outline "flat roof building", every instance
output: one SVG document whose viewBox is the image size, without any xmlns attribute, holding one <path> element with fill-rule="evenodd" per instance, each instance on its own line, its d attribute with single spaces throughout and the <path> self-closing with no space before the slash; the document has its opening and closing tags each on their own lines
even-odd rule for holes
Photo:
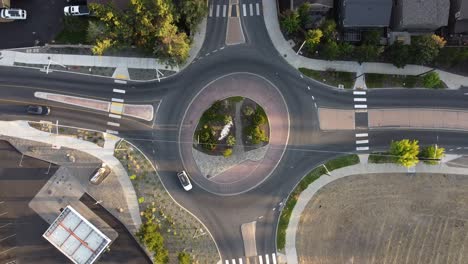
<svg viewBox="0 0 468 264">
<path fill-rule="evenodd" d="M 70 206 L 67 206 L 60 214 L 42 236 L 47 240 L 66 256 L 74 263 L 79 264 L 92 264 L 108 246 L 112 241 L 74 209 Z"/>
</svg>

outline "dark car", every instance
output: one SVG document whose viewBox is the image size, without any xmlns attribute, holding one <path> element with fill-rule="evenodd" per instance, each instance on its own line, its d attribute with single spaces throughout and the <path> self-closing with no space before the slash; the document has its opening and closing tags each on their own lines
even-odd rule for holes
<svg viewBox="0 0 468 264">
<path fill-rule="evenodd" d="M 50 113 L 50 108 L 46 106 L 31 105 L 27 107 L 27 113 L 35 115 L 49 115 Z"/>
</svg>

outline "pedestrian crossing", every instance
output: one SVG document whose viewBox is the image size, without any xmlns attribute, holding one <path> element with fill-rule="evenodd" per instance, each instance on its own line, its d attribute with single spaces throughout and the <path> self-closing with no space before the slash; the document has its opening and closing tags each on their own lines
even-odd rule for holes
<svg viewBox="0 0 468 264">
<path fill-rule="evenodd" d="M 267 254 L 249 257 L 243 257 L 228 259 L 224 259 L 224 260 L 223 264 L 277 264 L 278 262 L 276 253 L 271 253 L 273 254 Z"/>
<path fill-rule="evenodd" d="M 362 114 L 366 115 L 366 120 L 367 118 L 367 99 L 366 95 L 367 95 L 366 91 L 353 91 L 354 99 L 353 97 L 354 104 L 355 102 L 354 109 L 355 107 L 356 116 L 356 118 L 358 114 L 362 115 Z M 368 151 L 369 149 L 369 144 L 368 133 L 356 133 L 356 151 Z M 357 127 L 357 123 L 355 126 Z M 367 127 L 366 130 L 368 129 Z"/>
<path fill-rule="evenodd" d="M 229 14 L 230 10 L 238 10 L 234 8 L 229 9 L 229 4 L 221 4 L 211 3 L 209 7 L 209 11 L 208 16 L 214 18 L 224 18 L 232 16 L 237 16 L 235 15 Z M 251 3 L 239 4 L 240 10 L 241 8 L 241 13 L 240 15 L 244 17 L 252 17 L 261 16 L 262 14 L 262 4 L 258 2 L 256 3 Z M 233 4 L 232 7 L 236 6 L 238 4 Z"/>
</svg>

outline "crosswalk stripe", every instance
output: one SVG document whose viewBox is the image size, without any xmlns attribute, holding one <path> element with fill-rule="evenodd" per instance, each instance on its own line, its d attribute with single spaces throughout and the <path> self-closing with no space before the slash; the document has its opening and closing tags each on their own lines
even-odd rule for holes
<svg viewBox="0 0 468 264">
<path fill-rule="evenodd" d="M 266 264 L 269 264 L 269 258 L 267 253 L 265 256 Z"/>
<path fill-rule="evenodd" d="M 223 5 L 223 17 L 226 17 L 226 10 L 227 6 L 225 5 Z"/>
<path fill-rule="evenodd" d="M 111 122 L 107 122 L 107 125 L 118 127 L 120 127 L 120 124 L 118 123 Z"/>
<path fill-rule="evenodd" d="M 356 95 L 366 95 L 366 92 L 364 91 L 353 91 L 353 94 Z"/>
<path fill-rule="evenodd" d="M 259 16 L 260 14 L 260 7 L 259 3 L 256 3 L 256 15 Z"/>
<path fill-rule="evenodd" d="M 239 260 L 239 264 L 243 264 L 242 258 L 237 259 Z"/>
<path fill-rule="evenodd" d="M 229 264 L 229 261 L 227 260 L 225 260 L 225 264 Z"/>
<path fill-rule="evenodd" d="M 113 113 L 109 114 L 109 117 L 119 119 L 121 119 L 121 116 L 120 115 L 112 114 Z"/>
<path fill-rule="evenodd" d="M 355 137 L 368 137 L 368 133 L 359 133 L 355 135 L 357 136 Z"/>
<path fill-rule="evenodd" d="M 357 139 L 356 144 L 368 144 L 369 142 L 369 140 L 358 140 Z"/>
<path fill-rule="evenodd" d="M 232 264 L 236 264 L 236 263 L 235 259 L 230 260 L 232 261 Z"/>
<path fill-rule="evenodd" d="M 251 3 L 249 4 L 250 12 L 250 16 L 253 16 L 253 4 Z"/>
<path fill-rule="evenodd" d="M 276 254 L 274 253 L 272 253 L 272 260 L 273 264 L 274 264 L 278 263 L 276 261 Z"/>
<path fill-rule="evenodd" d="M 357 102 L 365 102 L 368 100 L 365 98 L 354 98 L 354 101 Z"/>
<path fill-rule="evenodd" d="M 106 133 L 111 134 L 118 134 L 118 131 L 108 129 L 107 128 Z"/>
<path fill-rule="evenodd" d="M 219 17 L 220 6 L 218 4 L 216 7 L 216 17 Z"/>
<path fill-rule="evenodd" d="M 356 150 L 359 151 L 369 150 L 369 147 L 357 147 Z"/>
<path fill-rule="evenodd" d="M 125 101 L 122 99 L 116 98 L 112 98 L 112 102 L 118 102 L 122 103 Z"/>
<path fill-rule="evenodd" d="M 247 14 L 246 10 L 246 6 L 247 5 L 243 4 L 243 16 L 246 16 Z"/>
<path fill-rule="evenodd" d="M 259 263 L 262 264 L 263 264 L 263 259 L 261 255 L 257 256 L 259 257 Z"/>
<path fill-rule="evenodd" d="M 355 105 L 355 108 L 362 109 L 368 108 L 367 107 L 367 105 Z"/>
<path fill-rule="evenodd" d="M 213 5 L 210 5 L 209 13 L 209 17 L 212 17 L 213 15 Z"/>
<path fill-rule="evenodd" d="M 126 94 L 125 93 L 127 92 L 125 90 L 119 89 L 113 89 L 113 92 L 118 93 Z"/>
</svg>

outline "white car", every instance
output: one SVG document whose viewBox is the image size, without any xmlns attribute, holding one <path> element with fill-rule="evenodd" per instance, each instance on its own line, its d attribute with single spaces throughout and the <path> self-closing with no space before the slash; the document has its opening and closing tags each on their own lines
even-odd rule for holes
<svg viewBox="0 0 468 264">
<path fill-rule="evenodd" d="M 78 6 L 68 6 L 64 7 L 64 15 L 67 16 L 83 16 L 90 15 L 90 11 L 86 5 L 80 5 Z"/>
<path fill-rule="evenodd" d="M 188 191 L 192 189 L 192 186 L 189 178 L 186 172 L 184 171 L 182 171 L 177 174 L 177 175 L 184 189 L 184 190 Z"/>
<path fill-rule="evenodd" d="M 12 8 L 10 9 L 1 9 L 0 12 L 0 17 L 4 19 L 17 20 L 25 20 L 27 16 L 27 14 L 25 10 Z"/>
</svg>

